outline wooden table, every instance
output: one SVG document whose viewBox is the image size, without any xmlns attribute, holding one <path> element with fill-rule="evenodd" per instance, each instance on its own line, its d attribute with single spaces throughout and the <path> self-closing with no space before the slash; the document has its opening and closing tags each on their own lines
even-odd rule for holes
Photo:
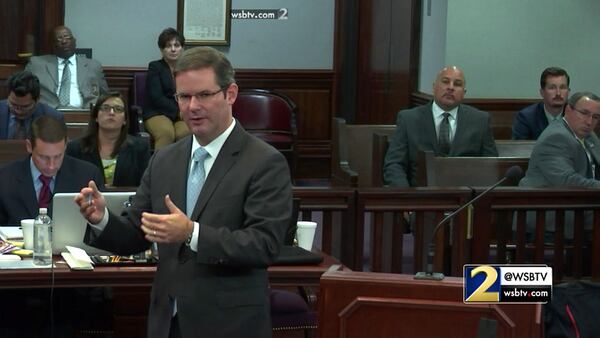
<svg viewBox="0 0 600 338">
<path fill-rule="evenodd" d="M 54 274 L 54 287 L 62 288 L 79 287 L 151 287 L 156 269 L 155 265 L 107 266 L 99 266 L 91 271 L 79 271 L 71 270 L 61 258 L 55 255 L 54 259 L 56 267 L 52 270 L 48 268 L 40 269 L 0 269 L 0 289 L 25 288 L 49 288 L 52 284 L 52 274 Z M 324 261 L 318 265 L 290 265 L 272 266 L 268 268 L 270 284 L 275 287 L 296 286 L 318 287 L 320 276 L 334 265 L 340 264 L 338 260 L 324 253 Z"/>
<path fill-rule="evenodd" d="M 108 266 L 99 266 L 90 271 L 72 271 L 60 257 L 54 256 L 55 266 L 54 270 L 46 269 L 0 270 L 0 289 L 19 289 L 50 288 L 53 284 L 55 288 L 112 287 L 113 300 L 111 309 L 113 337 L 146 337 L 146 321 L 150 297 L 150 291 L 156 269 L 154 265 Z M 268 268 L 269 278 L 271 286 L 275 288 L 297 289 L 299 287 L 310 289 L 313 296 L 317 297 L 321 275 L 326 271 L 341 268 L 338 261 L 332 257 L 324 254 L 324 261 L 319 265 L 289 265 L 273 266 Z"/>
</svg>

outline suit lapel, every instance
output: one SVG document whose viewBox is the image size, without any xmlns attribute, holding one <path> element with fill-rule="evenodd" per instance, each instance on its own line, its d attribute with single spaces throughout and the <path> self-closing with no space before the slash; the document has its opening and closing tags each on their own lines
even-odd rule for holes
<svg viewBox="0 0 600 338">
<path fill-rule="evenodd" d="M 52 58 L 51 59 L 50 62 L 46 63 L 46 70 L 52 80 L 54 84 L 53 92 L 56 92 L 58 88 L 59 84 L 58 77 L 58 60 L 56 56 L 48 56 Z"/>
<path fill-rule="evenodd" d="M 234 129 L 225 142 L 218 155 L 207 177 L 194 209 L 191 219 L 196 220 L 202 212 L 213 193 L 223 178 L 235 163 L 238 155 L 242 147 L 245 133 L 237 121 Z"/>
<path fill-rule="evenodd" d="M 30 157 L 27 157 L 27 159 L 22 160 L 21 164 L 20 173 L 26 173 L 26 175 L 17 174 L 16 179 L 18 187 L 19 186 L 23 188 L 19 190 L 19 196 L 27 210 L 27 213 L 31 215 L 37 215 L 38 211 L 38 202 L 34 187 L 31 173 L 30 162 Z"/>
<path fill-rule="evenodd" d="M 173 163 L 180 163 L 180 165 L 173 165 L 173 175 L 169 178 L 171 179 L 170 183 L 171 187 L 169 190 L 171 199 L 182 211 L 187 212 L 186 208 L 187 188 L 187 180 L 190 164 L 191 157 L 192 136 L 190 136 L 178 144 L 179 149 L 174 152 Z"/>
<path fill-rule="evenodd" d="M 421 123 L 419 124 L 423 127 L 425 137 L 423 142 L 430 142 L 431 147 L 434 151 L 435 154 L 439 153 L 438 139 L 435 127 L 435 122 L 433 118 L 432 103 L 431 101 L 426 107 L 420 116 Z"/>
</svg>

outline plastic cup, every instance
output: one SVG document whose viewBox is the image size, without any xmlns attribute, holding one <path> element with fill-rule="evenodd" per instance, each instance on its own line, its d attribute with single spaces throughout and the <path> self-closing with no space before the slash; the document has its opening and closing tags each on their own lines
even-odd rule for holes
<svg viewBox="0 0 600 338">
<path fill-rule="evenodd" d="M 315 234 L 315 231 L 317 226 L 317 222 L 307 221 L 298 221 L 297 224 L 296 238 L 298 242 L 298 246 L 306 250 L 311 251 Z"/>
<path fill-rule="evenodd" d="M 25 219 L 21 220 L 21 227 L 23 232 L 24 248 L 26 249 L 33 250 L 34 244 L 33 235 L 34 219 Z"/>
</svg>

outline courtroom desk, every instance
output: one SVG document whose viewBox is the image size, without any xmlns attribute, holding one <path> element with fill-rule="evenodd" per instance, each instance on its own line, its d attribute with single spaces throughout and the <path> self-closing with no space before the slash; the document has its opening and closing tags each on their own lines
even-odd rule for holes
<svg viewBox="0 0 600 338">
<path fill-rule="evenodd" d="M 477 335 L 478 327 L 482 318 L 492 319 L 497 322 L 496 337 L 521 337 L 538 338 L 542 336 L 541 304 L 467 304 L 463 302 L 463 278 L 447 277 L 441 281 L 425 280 L 416 280 L 413 275 L 364 272 L 328 271 L 321 278 L 321 296 L 319 300 L 319 332 L 321 338 L 386 337 L 447 337 L 488 337 L 488 335 Z"/>
<path fill-rule="evenodd" d="M 52 274 L 51 269 L 0 270 L 0 289 L 16 289 L 49 288 L 52 284 L 56 288 L 95 287 L 111 287 L 113 295 L 110 315 L 112 316 L 114 337 L 126 337 L 130 338 L 146 336 L 146 321 L 150 298 L 150 291 L 156 269 L 153 265 L 111 266 L 99 266 L 90 271 L 76 271 L 69 268 L 61 257 L 55 256 L 55 267 Z M 315 298 L 311 303 L 315 304 L 318 296 L 320 277 L 325 271 L 343 268 L 337 259 L 324 254 L 324 261 L 317 265 L 290 265 L 270 266 L 268 270 L 270 284 L 273 288 L 296 289 L 303 287 L 309 290 L 310 296 Z"/>
<path fill-rule="evenodd" d="M 152 285 L 156 268 L 152 265 L 110 266 L 99 266 L 90 271 L 84 271 L 70 270 L 62 258 L 54 256 L 55 266 L 52 273 L 52 269 L 22 269 L 6 270 L 0 269 L 0 289 L 21 288 L 47 288 L 51 286 L 62 288 L 79 287 L 148 287 Z M 332 266 L 341 263 L 333 257 L 324 254 L 324 261 L 317 265 L 288 265 L 272 266 L 268 268 L 270 282 L 272 286 L 279 287 L 299 286 L 318 287 L 320 276 Z"/>
</svg>

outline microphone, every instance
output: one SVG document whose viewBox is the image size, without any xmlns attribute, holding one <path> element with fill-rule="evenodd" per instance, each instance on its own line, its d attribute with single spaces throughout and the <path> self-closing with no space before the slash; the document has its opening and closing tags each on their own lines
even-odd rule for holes
<svg viewBox="0 0 600 338">
<path fill-rule="evenodd" d="M 473 204 L 482 197 L 506 181 L 508 181 L 515 185 L 523 175 L 523 169 L 519 166 L 511 166 L 506 172 L 503 178 L 464 204 L 454 211 L 443 218 L 436 226 L 433 231 L 429 246 L 427 258 L 426 271 L 424 272 L 417 272 L 413 279 L 438 280 L 443 280 L 444 276 L 443 273 L 433 272 L 433 258 L 435 251 L 435 246 L 434 242 L 437 234 L 444 225 L 460 212 L 469 206 Z"/>
</svg>

